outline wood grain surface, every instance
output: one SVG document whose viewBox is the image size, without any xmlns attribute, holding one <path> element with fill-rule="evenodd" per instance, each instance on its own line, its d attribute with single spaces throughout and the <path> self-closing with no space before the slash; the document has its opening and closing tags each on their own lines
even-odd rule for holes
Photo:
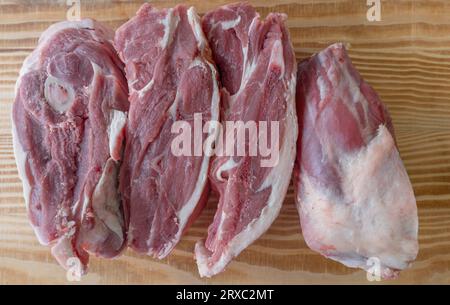
<svg viewBox="0 0 450 305">
<path fill-rule="evenodd" d="M 381 22 L 368 22 L 366 18 L 367 7 L 366 0 L 341 1 L 337 0 L 261 0 L 251 2 L 263 16 L 272 11 L 286 12 L 289 16 L 288 23 L 298 60 L 308 56 L 333 42 L 340 41 L 347 43 L 351 57 L 365 78 L 377 91 L 388 106 L 394 121 L 400 152 L 413 184 L 419 210 L 419 234 L 420 250 L 417 260 L 395 280 L 380 283 L 450 283 L 450 17 L 450 1 L 440 0 L 407 1 L 399 0 L 382 1 Z M 200 279 L 193 258 L 194 241 L 206 235 L 206 229 L 212 218 L 217 200 L 210 198 L 207 208 L 168 258 L 160 261 L 128 251 L 118 259 L 110 260 L 91 258 L 90 272 L 80 283 L 236 283 L 368 283 L 365 272 L 348 268 L 325 258 L 308 249 L 302 237 L 291 187 L 281 213 L 268 232 L 238 256 L 223 273 L 211 279 Z M 65 19 L 68 7 L 65 1 L 0 1 L 0 284 L 33 283 L 67 283 L 66 272 L 59 267 L 46 247 L 39 245 L 27 220 L 22 190 L 14 159 L 10 127 L 10 113 L 14 95 L 14 85 L 24 58 L 35 48 L 39 35 L 51 24 Z M 143 1 L 81 1 L 81 17 L 94 17 L 116 28 L 134 14 Z M 228 1 L 208 1 L 196 0 L 183 3 L 196 6 L 198 12 L 202 13 Z M 180 1 L 149 1 L 160 7 L 174 6 Z"/>
</svg>

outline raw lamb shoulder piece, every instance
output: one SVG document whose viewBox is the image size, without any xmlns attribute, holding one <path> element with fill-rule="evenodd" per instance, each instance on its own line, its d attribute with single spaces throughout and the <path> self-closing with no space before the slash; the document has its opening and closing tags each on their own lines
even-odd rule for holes
<svg viewBox="0 0 450 305">
<path fill-rule="evenodd" d="M 200 21 L 194 9 L 178 6 L 174 8 L 158 10 L 145 3 L 138 11 L 136 16 L 118 29 L 115 39 L 116 48 L 124 62 L 130 93 L 130 106 L 125 154 L 120 176 L 120 188 L 123 195 L 125 205 L 129 208 L 129 244 L 134 250 L 161 258 L 169 254 L 180 239 L 182 234 L 199 213 L 206 202 L 209 186 L 207 177 L 210 160 L 209 154 L 177 156 L 172 150 L 172 143 L 179 134 L 170 132 L 176 121 L 183 121 L 193 127 L 195 114 L 201 114 L 203 121 L 215 121 L 219 120 L 220 94 L 217 73 L 211 59 L 211 52 L 201 29 Z M 203 140 L 218 133 L 211 128 L 201 135 Z"/>
<path fill-rule="evenodd" d="M 282 14 L 272 13 L 263 22 L 253 7 L 246 4 L 235 4 L 221 7 L 205 15 L 203 19 L 203 27 L 212 48 L 213 56 L 219 70 L 223 86 L 231 96 L 224 95 L 223 121 L 263 122 L 279 121 L 279 159 L 274 167 L 262 167 L 262 156 L 240 156 L 236 157 L 224 156 L 213 159 L 210 175 L 213 186 L 218 191 L 220 198 L 213 222 L 209 227 L 207 240 L 196 243 L 195 253 L 200 275 L 209 277 L 221 272 L 230 261 L 266 231 L 278 215 L 290 181 L 295 158 L 298 127 L 295 106 L 296 66 L 294 53 L 285 23 L 286 16 Z M 249 144 L 248 136 L 245 144 Z"/>
<path fill-rule="evenodd" d="M 52 253 L 61 265 L 66 268 L 77 262 L 68 259 L 79 258 L 81 273 L 86 270 L 89 253 L 108 258 L 117 256 L 125 245 L 126 229 L 121 202 L 117 189 L 117 175 L 128 106 L 126 81 L 123 74 L 122 65 L 112 46 L 113 32 L 96 22 L 86 19 L 81 21 L 57 23 L 48 28 L 41 36 L 37 47 L 25 61 L 16 84 L 16 95 L 12 115 L 14 152 L 23 186 L 29 219 L 41 244 L 52 246 Z"/>
<path fill-rule="evenodd" d="M 396 146 L 393 126 L 387 110 L 376 93 L 361 77 L 352 64 L 343 45 L 335 44 L 299 64 L 297 87 L 297 103 L 301 134 L 298 143 L 298 151 L 295 173 L 296 199 L 304 237 L 309 247 L 325 256 L 351 267 L 357 267 L 377 273 L 376 263 L 380 263 L 380 275 L 385 278 L 394 277 L 416 257 L 418 250 L 417 232 L 418 228 L 417 208 L 412 187 Z"/>
</svg>

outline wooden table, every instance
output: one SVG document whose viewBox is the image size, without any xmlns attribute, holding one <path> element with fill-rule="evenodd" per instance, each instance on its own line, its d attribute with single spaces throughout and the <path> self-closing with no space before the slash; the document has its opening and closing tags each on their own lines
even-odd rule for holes
<svg viewBox="0 0 450 305">
<path fill-rule="evenodd" d="M 367 80 L 378 92 L 389 108 L 394 121 L 400 151 L 414 187 L 419 209 L 420 230 L 420 250 L 417 260 L 395 280 L 381 283 L 450 283 L 450 17 L 450 1 L 440 0 L 407 1 L 399 0 L 382 1 L 381 22 L 369 22 L 366 17 L 367 7 L 366 0 L 277 0 L 251 1 L 263 16 L 272 11 L 286 12 L 289 16 L 288 23 L 297 57 L 301 59 L 336 41 L 348 42 L 351 58 Z M 298 216 L 293 203 L 293 193 L 291 187 L 280 215 L 268 232 L 238 256 L 223 273 L 211 279 L 200 279 L 193 258 L 193 247 L 196 240 L 205 236 L 207 227 L 213 215 L 216 199 L 211 197 L 207 208 L 168 258 L 160 261 L 128 251 L 118 259 L 108 260 L 92 258 L 88 275 L 80 283 L 331 283 L 368 283 L 365 272 L 349 268 L 324 258 L 308 249 L 301 235 Z M 22 191 L 14 160 L 10 127 L 10 113 L 14 95 L 14 85 L 23 60 L 35 47 L 39 36 L 50 24 L 65 19 L 68 7 L 64 1 L 0 1 L 0 283 L 67 283 L 65 271 L 59 267 L 46 247 L 39 245 L 27 220 Z M 81 1 L 81 16 L 97 18 L 115 28 L 132 16 L 143 1 Z M 228 1 L 197 1 L 184 2 L 196 6 L 198 12 L 202 13 Z M 158 7 L 175 5 L 178 1 L 153 1 Z"/>
</svg>

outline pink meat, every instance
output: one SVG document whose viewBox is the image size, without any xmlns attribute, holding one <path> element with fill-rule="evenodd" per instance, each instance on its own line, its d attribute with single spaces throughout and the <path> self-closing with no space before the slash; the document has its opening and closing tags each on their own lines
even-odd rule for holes
<svg viewBox="0 0 450 305">
<path fill-rule="evenodd" d="M 415 259 L 418 251 L 417 233 L 418 229 L 417 209 L 413 190 L 396 146 L 392 123 L 386 108 L 376 93 L 361 77 L 352 64 L 343 45 L 335 44 L 299 64 L 297 84 L 297 103 L 301 134 L 297 148 L 298 152 L 295 173 L 296 198 L 304 237 L 309 247 L 325 256 L 351 267 L 356 267 L 377 272 L 373 262 L 380 262 L 379 270 L 382 277 L 393 277 Z"/>
<path fill-rule="evenodd" d="M 130 93 L 130 106 L 125 154 L 120 176 L 120 188 L 123 195 L 125 205 L 129 208 L 129 245 L 137 251 L 161 258 L 167 256 L 180 239 L 183 232 L 198 214 L 205 202 L 208 192 L 208 181 L 207 176 L 210 160 L 206 154 L 177 156 L 172 152 L 171 146 L 178 134 L 170 131 L 176 121 L 186 121 L 193 130 L 194 114 L 201 114 L 204 121 L 219 119 L 220 94 L 217 73 L 211 60 L 210 49 L 201 29 L 199 19 L 193 8 L 188 9 L 183 6 L 158 10 L 145 3 L 138 11 L 136 16 L 119 28 L 116 33 L 115 46 L 124 62 Z M 210 130 L 200 136 L 203 140 L 214 132 Z"/>
<path fill-rule="evenodd" d="M 14 149 L 20 176 L 23 182 L 25 199 L 30 220 L 40 242 L 45 245 L 52 245 L 52 252 L 60 264 L 66 268 L 75 263 L 71 258 L 79 259 L 81 270 L 85 272 L 89 253 L 108 258 L 118 255 L 125 245 L 126 229 L 121 202 L 117 192 L 116 181 L 128 106 L 126 82 L 122 70 L 122 65 L 111 43 L 113 32 L 94 21 L 86 19 L 78 22 L 61 22 L 53 25 L 41 35 L 37 49 L 24 61 L 16 87 L 16 96 L 12 114 Z"/>
<path fill-rule="evenodd" d="M 293 50 L 285 23 L 286 15 L 271 13 L 263 22 L 252 6 L 245 4 L 235 4 L 221 7 L 205 15 L 203 19 L 203 27 L 212 48 L 214 59 L 219 69 L 222 83 L 231 96 L 224 96 L 223 121 L 268 122 L 275 121 L 279 122 L 279 159 L 274 167 L 262 167 L 261 162 L 262 156 L 222 156 L 214 159 L 210 175 L 213 186 L 219 192 L 220 200 L 213 222 L 209 227 L 207 241 L 199 241 L 196 246 L 195 253 L 200 275 L 209 277 L 222 271 L 230 261 L 267 230 L 278 214 L 289 184 L 295 157 L 295 145 L 297 138 L 297 122 L 295 105 L 296 64 Z M 245 146 L 250 143 L 247 136 Z"/>
</svg>

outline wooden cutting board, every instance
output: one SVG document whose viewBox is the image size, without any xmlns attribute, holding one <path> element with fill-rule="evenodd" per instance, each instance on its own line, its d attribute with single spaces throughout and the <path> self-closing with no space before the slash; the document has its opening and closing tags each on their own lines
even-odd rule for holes
<svg viewBox="0 0 450 305">
<path fill-rule="evenodd" d="M 381 21 L 368 22 L 366 15 L 368 7 L 365 0 L 277 0 L 251 1 L 263 17 L 272 10 L 289 14 L 288 24 L 298 59 L 304 58 L 336 41 L 348 43 L 350 56 L 365 78 L 377 91 L 388 106 L 394 121 L 400 152 L 412 181 L 418 204 L 420 225 L 419 234 L 420 250 L 417 260 L 395 280 L 381 283 L 450 283 L 450 17 L 450 1 L 442 0 L 405 1 L 381 1 Z M 213 216 L 216 198 L 211 198 L 207 208 L 168 258 L 160 261 L 128 251 L 119 259 L 109 260 L 92 258 L 88 275 L 80 283 L 283 283 L 368 283 L 365 272 L 349 268 L 325 258 L 308 249 L 302 237 L 291 187 L 280 215 L 268 231 L 234 260 L 223 273 L 211 279 L 200 279 L 192 256 L 195 241 L 206 235 L 206 229 Z M 18 177 L 13 154 L 10 127 L 10 113 L 14 95 L 14 85 L 24 58 L 35 48 L 39 35 L 51 24 L 65 19 L 69 7 L 65 1 L 16 1 L 0 0 L 0 283 L 67 283 L 66 272 L 59 267 L 46 247 L 39 245 L 27 220 L 21 183 Z M 116 28 L 134 14 L 143 1 L 81 1 L 81 17 L 93 17 Z M 228 1 L 207 1 L 197 0 L 184 3 L 196 6 L 198 12 L 202 13 Z M 180 1 L 152 1 L 158 7 L 173 6 Z"/>
</svg>

